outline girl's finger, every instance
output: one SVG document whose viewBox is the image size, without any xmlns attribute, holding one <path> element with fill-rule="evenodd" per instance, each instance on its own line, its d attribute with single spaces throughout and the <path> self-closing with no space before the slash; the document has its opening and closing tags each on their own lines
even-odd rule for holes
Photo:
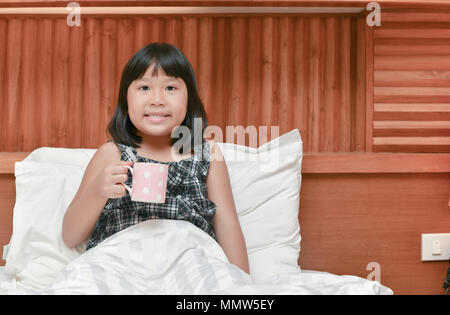
<svg viewBox="0 0 450 315">
<path fill-rule="evenodd" d="M 113 175 L 113 181 L 115 184 L 119 183 L 123 183 L 127 181 L 128 177 L 128 175 L 126 174 L 116 174 L 118 175 Z"/>
</svg>

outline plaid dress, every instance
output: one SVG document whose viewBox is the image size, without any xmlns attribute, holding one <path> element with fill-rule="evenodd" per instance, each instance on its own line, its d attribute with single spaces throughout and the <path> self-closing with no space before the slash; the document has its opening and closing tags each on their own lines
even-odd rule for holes
<svg viewBox="0 0 450 315">
<path fill-rule="evenodd" d="M 207 233 L 217 241 L 213 228 L 213 219 L 217 206 L 207 198 L 206 177 L 208 173 L 210 161 L 210 151 L 208 142 L 204 141 L 194 149 L 195 154 L 186 159 L 174 162 L 162 162 L 138 156 L 136 149 L 119 143 L 115 143 L 122 153 L 121 160 L 128 161 L 161 163 L 168 165 L 168 178 L 165 203 L 152 203 L 132 201 L 128 192 L 122 197 L 108 199 L 100 215 L 92 233 L 88 241 L 86 250 L 90 249 L 110 236 L 133 225 L 149 219 L 172 219 L 189 221 Z M 128 180 L 124 183 L 131 187 L 132 179 L 131 172 L 128 170 Z"/>
</svg>

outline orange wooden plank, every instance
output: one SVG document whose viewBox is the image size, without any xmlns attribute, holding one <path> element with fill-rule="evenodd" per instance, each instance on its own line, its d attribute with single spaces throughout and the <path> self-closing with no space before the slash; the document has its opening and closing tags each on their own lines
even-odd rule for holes
<svg viewBox="0 0 450 315">
<path fill-rule="evenodd" d="M 446 39 L 450 39 L 450 28 L 421 29 L 389 29 L 381 28 L 375 30 L 374 35 L 375 40 L 383 38 L 437 38 L 445 40 Z"/>
<path fill-rule="evenodd" d="M 442 44 L 443 45 L 375 45 L 374 52 L 375 56 L 384 55 L 388 55 L 394 56 L 398 55 L 402 56 L 411 55 L 443 55 L 445 56 L 449 54 L 450 49 L 450 45 L 446 45 Z"/>
<path fill-rule="evenodd" d="M 313 173 L 417 173 L 440 172 L 450 172 L 450 154 L 414 154 L 392 153 L 331 153 L 333 154 L 322 153 L 316 154 L 306 153 L 303 158 L 302 173 L 312 174 Z"/>
<path fill-rule="evenodd" d="M 384 70 L 374 71 L 374 85 L 380 87 L 450 87 L 450 70 L 431 70 L 418 71 L 404 70 L 393 70 L 395 71 Z M 449 53 L 450 51 L 450 45 L 449 47 Z"/>
<path fill-rule="evenodd" d="M 450 56 L 445 56 L 376 56 L 374 62 L 374 69 L 377 70 L 450 70 Z"/>
<path fill-rule="evenodd" d="M 69 98 L 68 103 L 70 107 L 70 114 L 68 117 L 68 123 L 67 127 L 69 146 L 72 147 L 81 147 L 85 145 L 82 138 L 82 131 L 84 127 L 84 120 L 79 119 L 82 115 L 82 108 L 84 100 L 84 90 L 85 61 L 88 56 L 86 52 L 86 43 L 84 39 L 87 24 L 83 23 L 80 27 L 71 27 L 69 34 L 70 38 L 69 47 L 69 58 L 70 88 L 68 95 Z M 115 67 L 115 60 L 109 60 L 109 67 L 114 70 Z M 114 31 L 114 36 L 112 32 L 111 37 L 118 38 Z M 43 128 L 42 132 L 47 132 L 48 128 Z M 52 105 L 43 103 L 42 106 L 47 106 Z M 112 74 L 117 78 L 116 73 Z M 51 135 L 46 135 L 47 139 Z M 116 99 L 114 99 L 114 104 L 115 106 Z M 48 125 L 48 119 L 45 119 Z M 105 32 L 109 32 L 107 28 Z"/>
<path fill-rule="evenodd" d="M 373 87 L 374 83 L 374 60 L 373 49 L 374 45 L 373 34 L 373 28 L 366 25 L 365 28 L 365 43 L 366 65 L 366 124 L 366 139 L 365 137 L 366 145 L 366 152 L 372 152 L 373 130 L 372 128 L 374 104 Z"/>
<path fill-rule="evenodd" d="M 21 75 L 22 79 L 19 86 L 22 90 L 21 95 L 20 101 L 23 109 L 18 116 L 18 130 L 19 134 L 18 141 L 18 151 L 31 151 L 38 135 L 39 131 L 35 129 L 36 122 L 41 116 L 41 110 L 36 102 L 38 94 L 36 82 L 40 79 L 40 74 L 34 64 L 36 62 L 35 55 L 35 51 L 37 35 L 37 21 L 32 19 L 23 20 L 23 55 L 21 70 Z"/>
<path fill-rule="evenodd" d="M 383 10 L 382 17 L 383 23 L 386 22 L 448 22 L 449 20 L 450 12 L 445 10 L 436 11 L 438 10 L 428 9 L 402 9 L 395 12 L 392 10 Z"/>
<path fill-rule="evenodd" d="M 362 17 L 357 20 L 356 41 L 356 66 L 355 99 L 356 105 L 355 128 L 356 146 L 355 151 L 360 152 L 365 152 L 366 132 L 366 110 L 367 112 L 366 103 L 366 53 L 365 49 L 366 33 L 366 22 L 365 17 Z"/>
<path fill-rule="evenodd" d="M 250 125 L 259 126 L 261 119 L 261 89 L 262 65 L 263 61 L 262 50 L 262 19 L 255 17 L 250 17 L 248 20 L 248 30 L 252 32 L 252 39 L 249 39 L 247 43 L 248 47 L 246 54 L 247 72 L 247 81 L 248 87 L 246 103 L 246 125 Z"/>
<path fill-rule="evenodd" d="M 375 112 L 409 112 L 413 113 L 418 112 L 439 112 L 444 113 L 450 112 L 450 103 L 444 104 L 432 104 L 434 103 L 428 104 L 424 103 L 410 104 L 386 103 L 375 103 L 374 108 Z"/>
<path fill-rule="evenodd" d="M 18 162 L 23 160 L 30 152 L 0 152 L 0 174 L 14 174 L 14 166 L 15 162 Z"/>
</svg>

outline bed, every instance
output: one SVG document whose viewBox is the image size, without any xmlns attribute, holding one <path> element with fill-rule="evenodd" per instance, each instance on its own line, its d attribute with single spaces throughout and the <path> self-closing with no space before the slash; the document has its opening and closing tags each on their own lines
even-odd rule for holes
<svg viewBox="0 0 450 315">
<path fill-rule="evenodd" d="M 93 249 L 85 252 L 85 243 L 74 249 L 67 248 L 60 237 L 63 214 L 74 195 L 87 165 L 95 150 L 90 149 L 40 148 L 34 151 L 22 161 L 15 164 L 16 189 L 17 194 L 14 210 L 13 233 L 5 256 L 6 262 L 0 286 L 3 294 L 253 294 L 393 294 L 392 290 L 374 281 L 351 275 L 341 276 L 325 272 L 304 271 L 297 265 L 301 236 L 298 215 L 301 181 L 302 143 L 299 130 L 295 129 L 257 148 L 220 142 L 228 168 L 239 219 L 246 241 L 251 271 L 249 275 L 228 262 L 220 246 L 212 238 L 189 222 L 172 220 L 150 220 L 137 224 L 110 237 Z"/>
<path fill-rule="evenodd" d="M 102 1 L 103 8 L 94 3 L 91 13 L 84 13 L 80 27 L 67 27 L 64 3 L 57 13 L 40 14 L 42 7 L 31 16 L 23 14 L 21 1 L 9 1 L 9 6 L 19 7 L 7 14 L 0 10 L 0 55 L 7 56 L 0 67 L 4 79 L 0 85 L 0 124 L 0 247 L 10 243 L 16 221 L 16 162 L 49 163 L 38 160 L 50 149 L 96 148 L 107 140 L 103 130 L 113 113 L 122 67 L 136 49 L 151 41 L 167 41 L 181 48 L 193 65 L 210 123 L 225 131 L 227 126 L 280 126 L 280 134 L 284 135 L 295 129 L 300 129 L 302 144 L 301 185 L 299 207 L 289 213 L 288 225 L 297 222 L 299 238 L 287 245 L 289 261 L 278 272 L 305 280 L 306 270 L 313 270 L 311 280 L 317 275 L 343 285 L 346 275 L 354 275 L 362 283 L 373 285 L 375 279 L 398 294 L 424 293 L 433 294 L 443 293 L 442 284 L 448 262 L 422 262 L 420 258 L 421 233 L 448 233 L 449 210 L 450 154 L 449 138 L 450 102 L 448 67 L 448 34 L 449 6 L 441 1 L 382 1 L 382 26 L 368 27 L 366 1 L 339 2 L 342 10 L 334 10 L 327 1 L 310 1 L 314 11 L 303 12 L 307 2 L 289 1 L 291 13 L 249 12 L 229 13 L 209 7 L 206 14 L 186 15 L 180 6 L 174 14 L 148 12 L 132 17 L 138 8 L 132 13 L 115 14 L 110 10 L 115 1 Z M 73 252 L 69 258 L 60 257 L 60 266 L 78 257 L 81 252 Z M 262 5 L 264 1 L 240 1 L 250 7 Z M 195 5 L 209 6 L 209 2 L 197 1 Z M 72 158 L 81 151 L 69 151 Z M 257 262 L 252 269 L 259 274 Z M 50 5 L 43 0 L 36 4 Z M 81 164 L 74 168 L 81 173 Z M 37 53 L 39 62 L 32 61 Z M 238 171 L 233 178 L 240 179 Z M 222 141 L 235 143 L 234 139 Z"/>
</svg>

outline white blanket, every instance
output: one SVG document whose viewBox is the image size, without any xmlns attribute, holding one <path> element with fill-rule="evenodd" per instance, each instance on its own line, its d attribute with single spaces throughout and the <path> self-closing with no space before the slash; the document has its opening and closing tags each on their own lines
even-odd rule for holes
<svg viewBox="0 0 450 315">
<path fill-rule="evenodd" d="M 320 272 L 301 272 L 293 274 L 282 274 L 256 284 L 249 275 L 234 265 L 229 263 L 219 244 L 203 231 L 187 221 L 167 220 L 149 220 L 135 225 L 112 236 L 68 264 L 59 274 L 48 288 L 40 291 L 2 282 L 3 294 L 178 294 L 182 295 L 199 294 L 241 294 L 245 295 L 276 294 L 392 294 L 391 290 L 374 281 L 370 281 L 354 276 L 341 276 Z"/>
</svg>

